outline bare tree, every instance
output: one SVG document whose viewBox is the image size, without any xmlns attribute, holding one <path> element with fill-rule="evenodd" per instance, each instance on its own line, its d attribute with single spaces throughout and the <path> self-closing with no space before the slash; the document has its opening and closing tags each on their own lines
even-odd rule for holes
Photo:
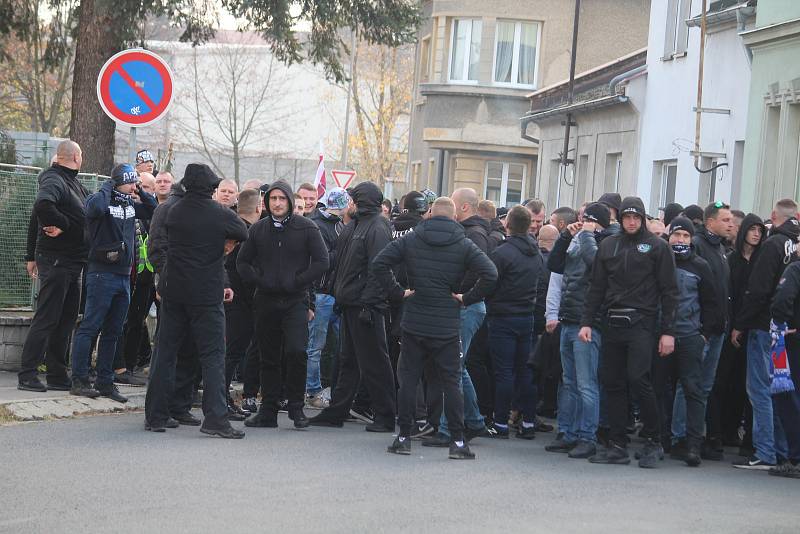
<svg viewBox="0 0 800 534">
<path fill-rule="evenodd" d="M 183 112 L 176 122 L 186 144 L 204 155 L 219 175 L 240 182 L 240 169 L 244 158 L 276 154 L 269 144 L 269 139 L 280 134 L 282 121 L 288 120 L 289 112 L 281 103 L 285 69 L 267 50 L 266 46 L 257 46 L 258 38 L 252 35 L 245 43 L 227 44 L 213 44 L 193 49 L 188 73 L 191 83 L 179 100 Z M 233 175 L 226 171 L 225 160 L 232 161 Z"/>
</svg>

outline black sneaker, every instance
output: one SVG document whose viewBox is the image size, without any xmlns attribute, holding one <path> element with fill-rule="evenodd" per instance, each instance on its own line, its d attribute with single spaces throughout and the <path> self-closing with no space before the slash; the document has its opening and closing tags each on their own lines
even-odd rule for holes
<svg viewBox="0 0 800 534">
<path fill-rule="evenodd" d="M 177 421 L 180 425 L 189 426 L 201 426 L 201 420 L 189 412 L 184 413 L 172 415 L 172 418 Z"/>
<path fill-rule="evenodd" d="M 309 418 L 309 425 L 312 426 L 334 428 L 343 428 L 343 421 L 335 419 L 328 415 L 323 411 L 319 415 Z"/>
<path fill-rule="evenodd" d="M 521 424 L 515 434 L 516 437 L 522 439 L 531 440 L 535 439 L 536 428 L 535 426 L 531 427 L 525 427 L 524 424 Z"/>
<path fill-rule="evenodd" d="M 545 446 L 545 450 L 549 452 L 565 453 L 569 453 L 572 449 L 576 447 L 578 443 L 577 441 L 567 441 L 564 437 L 564 433 L 559 433 L 553 441 L 549 444 Z"/>
<path fill-rule="evenodd" d="M 304 413 L 303 408 L 302 402 L 299 406 L 288 406 L 288 418 L 293 421 L 295 429 L 303 429 L 309 427 L 309 420 Z"/>
<path fill-rule="evenodd" d="M 599 449 L 596 454 L 587 460 L 591 463 L 600 464 L 623 465 L 628 465 L 630 462 L 630 458 L 626 449 L 616 445 L 612 445 L 611 447 Z"/>
<path fill-rule="evenodd" d="M 245 432 L 241 430 L 236 429 L 229 425 L 228 427 L 220 428 L 219 429 L 213 428 L 201 427 L 200 432 L 208 435 L 217 436 L 227 439 L 241 439 L 245 437 Z"/>
<path fill-rule="evenodd" d="M 426 439 L 422 440 L 422 446 L 427 447 L 448 447 L 450 444 L 450 437 L 440 433 L 438 433 Z"/>
<path fill-rule="evenodd" d="M 664 453 L 663 448 L 660 443 L 655 442 L 651 439 L 648 439 L 640 452 L 638 459 L 638 464 L 640 468 L 655 468 L 659 460 L 664 460 Z"/>
<path fill-rule="evenodd" d="M 35 377 L 28 380 L 19 380 L 18 385 L 19 390 L 35 392 L 39 392 L 43 393 L 47 391 L 47 387 L 40 381 L 38 377 Z"/>
<path fill-rule="evenodd" d="M 475 438 L 480 437 L 489 437 L 489 433 L 487 428 L 485 425 L 481 428 L 475 429 L 467 427 L 464 430 L 464 438 L 466 442 L 469 442 Z"/>
<path fill-rule="evenodd" d="M 171 417 L 170 418 L 169 417 L 164 425 L 166 428 L 173 429 L 178 428 L 180 425 L 179 421 Z"/>
<path fill-rule="evenodd" d="M 769 468 L 768 475 L 790 478 L 800 479 L 800 465 L 794 465 L 789 462 L 785 462 L 777 466 Z"/>
<path fill-rule="evenodd" d="M 115 384 L 111 383 L 112 384 L 103 384 L 101 385 L 95 384 L 95 389 L 99 392 L 100 396 L 106 397 L 119 403 L 128 403 L 128 398 L 122 395 Z"/>
<path fill-rule="evenodd" d="M 496 439 L 509 439 L 509 432 L 508 428 L 503 428 L 497 425 L 498 424 L 494 424 L 488 428 L 488 433 L 489 437 Z"/>
<path fill-rule="evenodd" d="M 733 467 L 738 468 L 744 469 L 759 470 L 768 470 L 775 467 L 775 464 L 767 462 L 761 460 L 757 457 L 753 455 L 747 458 L 744 458 L 733 462 Z"/>
<path fill-rule="evenodd" d="M 166 423 L 151 423 L 146 420 L 144 427 L 145 431 L 160 433 L 166 432 Z"/>
<path fill-rule="evenodd" d="M 96 398 L 100 396 L 100 392 L 95 389 L 93 389 L 87 380 L 83 380 L 79 378 L 74 378 L 72 384 L 70 391 L 71 395 L 86 397 L 91 398 Z"/>
<path fill-rule="evenodd" d="M 266 408 L 263 403 L 256 414 L 251 415 L 244 420 L 244 425 L 248 427 L 275 428 L 278 428 L 277 417 L 277 411 Z"/>
<path fill-rule="evenodd" d="M 113 380 L 114 384 L 129 386 L 134 387 L 143 387 L 147 385 L 147 380 L 136 376 L 130 371 L 126 371 L 122 373 L 115 373 Z"/>
<path fill-rule="evenodd" d="M 256 397 L 243 397 L 240 408 L 244 411 L 250 414 L 255 414 L 258 410 L 258 405 Z"/>
<path fill-rule="evenodd" d="M 434 434 L 437 430 L 433 426 L 426 422 L 422 421 L 423 422 L 416 422 L 412 428 L 411 435 L 411 439 L 418 440 L 425 438 Z"/>
<path fill-rule="evenodd" d="M 387 452 L 400 455 L 411 455 L 411 439 L 408 437 L 398 436 L 391 445 L 387 448 Z"/>
<path fill-rule="evenodd" d="M 448 457 L 449 459 L 462 460 L 470 460 L 475 459 L 475 454 L 471 452 L 467 443 L 462 441 L 460 446 L 456 442 L 452 442 L 450 445 Z"/>
<path fill-rule="evenodd" d="M 587 459 L 593 456 L 597 453 L 597 448 L 595 444 L 591 442 L 587 441 L 579 441 L 572 449 L 568 451 L 568 457 L 574 459 Z"/>
<path fill-rule="evenodd" d="M 370 424 L 374 422 L 374 413 L 368 408 L 357 407 L 353 407 L 350 411 L 350 420 L 360 421 L 365 423 Z"/>
</svg>

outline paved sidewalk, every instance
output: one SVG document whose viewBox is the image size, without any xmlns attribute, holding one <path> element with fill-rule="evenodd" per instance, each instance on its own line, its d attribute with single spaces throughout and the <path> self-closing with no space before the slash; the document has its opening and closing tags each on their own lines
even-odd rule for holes
<svg viewBox="0 0 800 534">
<path fill-rule="evenodd" d="M 50 391 L 43 393 L 23 391 L 17 389 L 17 375 L 13 373 L 0 371 L 0 424 L 12 422 L 27 421 L 36 421 L 49 419 L 66 418 L 95 413 L 107 413 L 137 410 L 144 407 L 146 388 L 142 387 L 119 386 L 120 392 L 130 399 L 127 403 L 121 404 L 102 397 L 95 399 L 72 396 L 68 392 L 58 391 Z"/>
</svg>

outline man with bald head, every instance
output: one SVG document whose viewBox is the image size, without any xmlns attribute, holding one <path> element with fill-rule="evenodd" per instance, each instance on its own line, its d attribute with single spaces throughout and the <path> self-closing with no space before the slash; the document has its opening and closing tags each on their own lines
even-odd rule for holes
<svg viewBox="0 0 800 534">
<path fill-rule="evenodd" d="M 70 335 L 75 325 L 80 300 L 81 274 L 87 262 L 88 248 L 85 238 L 86 220 L 85 201 L 88 193 L 77 178 L 82 161 L 82 151 L 77 143 L 67 140 L 58 145 L 55 163 L 38 176 L 39 187 L 33 208 L 33 214 L 38 222 L 35 252 L 32 269 L 29 262 L 29 272 L 38 272 L 40 287 L 37 307 L 22 352 L 21 370 L 18 377 L 19 389 L 44 393 L 47 389 L 65 391 L 70 389 L 71 383 L 67 373 L 67 349 Z M 46 353 L 47 387 L 38 379 L 37 369 Z"/>
<path fill-rule="evenodd" d="M 235 181 L 229 179 L 225 179 L 220 182 L 214 195 L 214 199 L 222 205 L 231 209 L 235 208 L 237 202 L 239 189 Z"/>
<path fill-rule="evenodd" d="M 139 173 L 139 179 L 142 190 L 148 193 L 155 195 L 155 177 L 151 174 L 147 172 Z"/>
<path fill-rule="evenodd" d="M 468 191 L 464 196 L 454 194 L 460 202 L 456 205 L 447 197 L 439 197 L 431 206 L 431 217 L 417 225 L 414 230 L 387 245 L 372 263 L 371 272 L 393 300 L 405 299 L 401 326 L 403 351 L 400 356 L 397 373 L 400 386 L 398 397 L 400 433 L 387 452 L 404 455 L 410 455 L 410 434 L 414 418 L 417 383 L 425 366 L 432 364 L 438 371 L 427 378 L 439 384 L 444 393 L 444 408 L 449 426 L 449 452 L 450 459 L 474 459 L 466 441 L 478 433 L 465 432 L 463 397 L 460 387 L 462 374 L 460 339 L 461 308 L 482 301 L 492 288 L 496 279 L 497 271 L 488 256 L 466 237 L 463 227 L 454 220 L 471 195 Z M 452 292 L 464 279 L 468 271 L 478 274 L 471 288 L 465 294 Z M 409 288 L 400 287 L 391 271 L 401 264 L 406 267 Z"/>
<path fill-rule="evenodd" d="M 156 198 L 160 205 L 168 199 L 174 179 L 171 173 L 164 171 L 158 173 L 155 178 L 155 192 Z"/>
<path fill-rule="evenodd" d="M 540 248 L 544 249 L 548 252 L 552 250 L 554 244 L 559 235 L 559 231 L 557 227 L 551 224 L 546 224 L 539 231 L 538 241 Z"/>
</svg>

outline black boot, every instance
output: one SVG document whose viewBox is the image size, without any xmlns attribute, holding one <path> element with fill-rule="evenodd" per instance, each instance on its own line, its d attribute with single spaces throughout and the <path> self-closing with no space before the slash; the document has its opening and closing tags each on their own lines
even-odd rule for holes
<svg viewBox="0 0 800 534">
<path fill-rule="evenodd" d="M 263 403 L 262 403 L 257 413 L 245 418 L 244 425 L 248 427 L 278 428 L 277 417 L 277 410 L 274 408 L 269 408 Z"/>
<path fill-rule="evenodd" d="M 298 429 L 303 429 L 309 427 L 309 420 L 304 413 L 303 409 L 303 405 L 301 402 L 299 405 L 292 403 L 287 408 L 288 415 L 289 419 L 294 422 L 294 427 Z"/>
<path fill-rule="evenodd" d="M 86 397 L 91 398 L 96 398 L 100 396 L 100 392 L 91 387 L 88 381 L 80 378 L 75 378 L 72 382 L 72 386 L 70 390 L 71 395 Z"/>
</svg>

